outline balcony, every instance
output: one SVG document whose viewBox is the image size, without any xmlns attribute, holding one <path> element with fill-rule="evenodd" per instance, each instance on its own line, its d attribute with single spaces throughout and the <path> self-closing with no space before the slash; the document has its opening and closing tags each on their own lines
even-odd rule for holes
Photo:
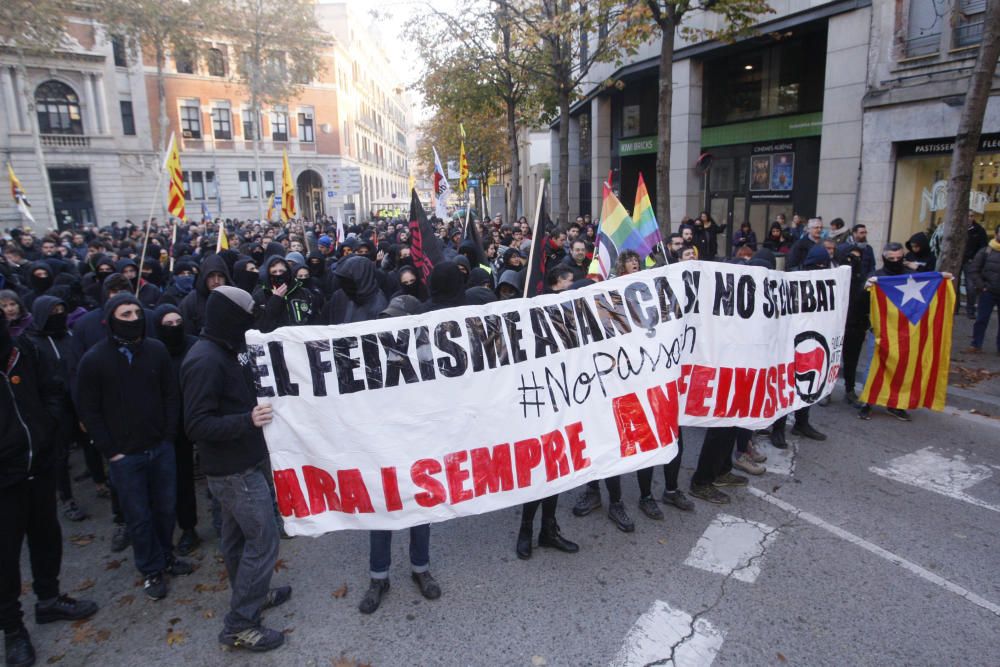
<svg viewBox="0 0 1000 667">
<path fill-rule="evenodd" d="M 44 147 L 53 148 L 90 148 L 90 137 L 82 135 L 58 134 L 40 134 L 41 142 Z"/>
</svg>

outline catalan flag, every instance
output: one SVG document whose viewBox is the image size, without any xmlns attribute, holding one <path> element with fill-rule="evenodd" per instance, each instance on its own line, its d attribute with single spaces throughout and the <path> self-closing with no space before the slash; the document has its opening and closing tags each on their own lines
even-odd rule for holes
<svg viewBox="0 0 1000 667">
<path fill-rule="evenodd" d="M 624 250 L 633 250 L 639 253 L 645 244 L 634 222 L 618 199 L 611 190 L 606 182 L 603 191 L 603 201 L 600 225 L 598 230 L 595 254 L 596 272 L 592 262 L 590 273 L 595 274 L 605 280 L 613 270 L 619 253 Z"/>
<path fill-rule="evenodd" d="M 30 204 L 20 182 L 13 169 L 12 164 L 8 161 L 7 165 L 12 197 L 20 213 L 34 224 L 35 221 L 30 211 Z"/>
<path fill-rule="evenodd" d="M 295 193 L 293 181 L 286 150 L 283 154 L 282 190 L 281 197 L 281 219 L 286 222 L 296 216 Z"/>
<path fill-rule="evenodd" d="M 641 258 L 647 258 L 662 241 L 661 235 L 644 181 L 640 172 L 636 194 L 635 203 L 632 216 L 644 245 L 642 249 L 636 249 Z"/>
<path fill-rule="evenodd" d="M 216 251 L 217 253 L 223 250 L 228 250 L 230 247 L 224 221 L 220 218 L 218 222 L 218 233 Z"/>
<path fill-rule="evenodd" d="M 871 318 L 876 343 L 875 352 L 864 389 L 860 398 L 861 402 L 899 409 L 928 408 L 941 411 L 945 404 L 952 338 L 952 323 L 956 297 L 953 284 L 940 273 L 932 272 L 878 277 L 871 294 Z"/>
<path fill-rule="evenodd" d="M 459 173 L 459 192 L 466 192 L 468 185 L 468 177 L 469 171 L 464 142 L 466 136 L 464 126 L 460 124 L 461 141 L 460 148 Z"/>
<path fill-rule="evenodd" d="M 183 175 L 180 162 L 178 148 L 173 134 L 171 134 L 167 155 L 166 167 L 169 175 L 168 198 L 168 213 L 178 219 L 186 221 Z"/>
</svg>

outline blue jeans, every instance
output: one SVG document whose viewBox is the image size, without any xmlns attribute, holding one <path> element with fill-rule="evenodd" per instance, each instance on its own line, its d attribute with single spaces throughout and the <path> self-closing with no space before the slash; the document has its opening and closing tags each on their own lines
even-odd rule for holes
<svg viewBox="0 0 1000 667">
<path fill-rule="evenodd" d="M 224 620 L 224 632 L 228 634 L 259 626 L 261 608 L 268 592 L 279 549 L 279 537 L 273 510 L 273 499 L 267 479 L 257 466 L 242 472 L 226 476 L 211 476 L 207 478 L 210 491 L 219 504 L 222 522 L 220 547 L 227 570 L 231 591 L 230 609 Z"/>
<path fill-rule="evenodd" d="M 979 292 L 977 306 L 978 310 L 976 319 L 973 326 L 973 339 L 972 346 L 980 349 L 983 347 L 986 330 L 989 324 L 994 309 L 1000 310 L 1000 296 L 993 294 L 991 291 Z M 997 351 L 1000 352 L 1000 326 L 998 326 L 997 341 Z"/>
<path fill-rule="evenodd" d="M 162 443 L 152 449 L 125 455 L 122 459 L 109 463 L 111 481 L 117 493 L 132 545 L 136 567 L 143 576 L 149 576 L 164 571 L 173 558 L 172 538 L 176 516 L 176 467 L 173 443 Z"/>
<path fill-rule="evenodd" d="M 392 531 L 370 531 L 370 576 L 374 579 L 386 579 L 390 568 Z M 424 524 L 410 528 L 410 558 L 412 571 L 417 573 L 429 571 L 429 556 L 430 524 Z"/>
</svg>

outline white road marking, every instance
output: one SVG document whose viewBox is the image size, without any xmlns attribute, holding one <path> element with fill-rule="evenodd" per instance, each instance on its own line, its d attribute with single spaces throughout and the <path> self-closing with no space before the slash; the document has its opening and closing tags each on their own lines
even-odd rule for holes
<svg viewBox="0 0 1000 667">
<path fill-rule="evenodd" d="M 673 655 L 674 659 L 665 663 L 674 667 L 707 667 L 712 664 L 724 641 L 724 633 L 704 618 L 694 619 L 690 614 L 678 609 L 674 609 L 665 602 L 657 600 L 635 623 L 628 632 L 620 649 L 610 663 L 610 667 L 637 667 L 669 658 L 673 647 L 677 645 Z"/>
<path fill-rule="evenodd" d="M 760 563 L 768 545 L 778 534 L 768 525 L 725 514 L 718 514 L 708 526 L 688 555 L 683 564 L 707 571 L 726 575 L 747 583 L 754 583 L 760 573 Z"/>
<path fill-rule="evenodd" d="M 797 450 L 797 446 L 793 440 L 788 440 L 788 448 L 783 450 L 774 447 L 770 442 L 769 438 L 764 437 L 755 439 L 754 446 L 763 454 L 767 455 L 767 461 L 763 464 L 766 468 L 766 472 L 786 476 L 790 476 L 794 475 L 795 467 L 795 458 Z"/>
<path fill-rule="evenodd" d="M 968 464 L 963 456 L 948 457 L 937 452 L 931 446 L 888 461 L 885 468 L 869 467 L 871 472 L 888 479 L 936 493 L 996 512 L 1000 512 L 1000 507 L 977 498 L 967 493 L 968 489 L 990 478 L 993 474 L 988 465 Z"/>
<path fill-rule="evenodd" d="M 749 493 L 790 513 L 806 522 L 823 529 L 920 577 L 925 580 L 943 588 L 1000 617 L 1000 606 L 908 560 L 839 527 L 829 523 L 817 516 L 799 509 L 787 502 L 751 486 L 746 488 Z"/>
</svg>

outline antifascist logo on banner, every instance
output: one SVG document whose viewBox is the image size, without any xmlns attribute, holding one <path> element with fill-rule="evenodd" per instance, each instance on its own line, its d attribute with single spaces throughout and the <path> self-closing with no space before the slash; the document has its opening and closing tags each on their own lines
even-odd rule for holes
<svg viewBox="0 0 1000 667">
<path fill-rule="evenodd" d="M 811 403 L 817 401 L 822 396 L 828 380 L 830 365 L 830 351 L 825 337 L 820 333 L 813 331 L 805 331 L 795 336 L 795 389 L 804 402 Z"/>
</svg>

